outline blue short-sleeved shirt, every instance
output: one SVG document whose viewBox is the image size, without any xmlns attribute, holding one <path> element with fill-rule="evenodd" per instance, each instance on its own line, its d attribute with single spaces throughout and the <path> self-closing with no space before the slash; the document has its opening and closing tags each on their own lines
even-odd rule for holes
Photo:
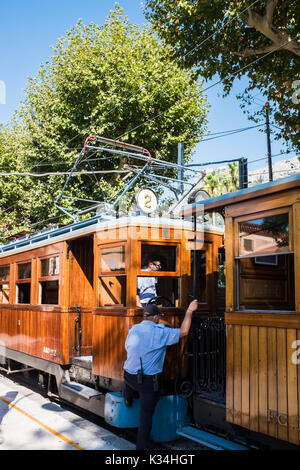
<svg viewBox="0 0 300 470">
<path fill-rule="evenodd" d="M 140 358 L 141 357 L 143 373 L 147 375 L 153 375 L 162 372 L 167 346 L 178 343 L 180 338 L 180 328 L 170 328 L 160 324 L 156 324 L 151 321 L 145 320 L 130 328 L 125 344 L 125 348 L 127 352 L 127 359 L 124 364 L 124 369 L 131 374 L 136 374 L 141 368 Z"/>
</svg>

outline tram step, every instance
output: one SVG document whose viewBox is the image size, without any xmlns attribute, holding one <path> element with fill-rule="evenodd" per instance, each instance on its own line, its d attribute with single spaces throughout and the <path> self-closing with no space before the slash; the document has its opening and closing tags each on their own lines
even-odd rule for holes
<svg viewBox="0 0 300 470">
<path fill-rule="evenodd" d="M 73 364 L 86 369 L 91 370 L 92 368 L 92 356 L 75 356 L 74 358 L 73 356 L 72 362 Z"/>
<path fill-rule="evenodd" d="M 79 383 L 75 382 L 62 382 L 61 387 L 63 392 L 75 394 L 76 396 L 87 399 L 88 400 L 93 397 L 97 396 L 102 395 L 102 393 L 98 391 Z"/>
<path fill-rule="evenodd" d="M 191 426 L 187 426 L 177 430 L 177 434 L 181 436 L 194 441 L 198 443 L 213 449 L 216 450 L 250 450 L 246 446 L 230 441 L 208 432 L 195 428 Z"/>
</svg>

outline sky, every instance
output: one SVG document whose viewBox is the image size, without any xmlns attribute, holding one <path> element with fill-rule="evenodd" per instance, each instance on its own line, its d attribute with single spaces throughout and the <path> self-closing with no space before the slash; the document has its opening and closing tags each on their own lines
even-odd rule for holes
<svg viewBox="0 0 300 470">
<path fill-rule="evenodd" d="M 36 76 L 41 65 L 52 56 L 51 46 L 55 46 L 58 38 L 65 36 L 66 31 L 76 24 L 80 17 L 86 25 L 91 22 L 103 24 L 115 4 L 113 0 L 0 0 L 0 49 L 1 53 L 0 72 L 0 83 L 5 82 L 6 92 L 5 104 L 0 104 L 0 124 L 8 123 L 24 96 L 24 90 L 29 76 Z M 208 141 L 201 142 L 196 146 L 191 163 L 202 163 L 243 157 L 248 159 L 249 170 L 254 170 L 267 165 L 267 148 L 266 135 L 256 128 L 240 133 Z M 220 84 L 207 91 L 207 96 L 211 106 L 208 116 L 208 130 L 213 133 L 255 125 L 243 112 L 240 107 L 240 102 L 235 96 L 246 87 L 246 79 L 240 81 L 236 80 L 229 97 L 222 98 L 222 88 Z M 119 0 L 119 4 L 124 10 L 130 22 L 140 25 L 148 23 L 144 16 L 140 0 Z M 287 151 L 282 141 L 276 141 L 272 140 L 272 155 Z M 264 103 L 258 93 L 252 107 L 257 109 L 263 107 Z M 204 88 L 218 81 L 217 77 L 211 81 L 204 84 Z M 287 157 L 285 156 L 275 156 L 274 163 Z"/>
</svg>

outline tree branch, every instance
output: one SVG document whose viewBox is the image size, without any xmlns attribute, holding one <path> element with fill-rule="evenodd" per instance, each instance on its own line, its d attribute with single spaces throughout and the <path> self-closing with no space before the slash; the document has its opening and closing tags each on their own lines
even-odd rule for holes
<svg viewBox="0 0 300 470">
<path fill-rule="evenodd" d="M 288 50 L 296 55 L 300 56 L 300 43 L 299 38 L 293 39 L 287 31 L 276 29 L 273 25 L 273 19 L 274 11 L 278 3 L 278 0 L 268 0 L 267 2 L 265 15 L 263 16 L 252 10 L 248 10 L 248 16 L 245 20 L 246 24 L 251 28 L 253 28 L 271 41 L 271 45 L 264 48 L 255 49 L 247 48 L 242 52 L 234 52 L 235 55 L 239 55 L 245 57 L 252 55 L 257 55 L 272 51 L 274 49 L 282 47 L 282 49 Z"/>
<path fill-rule="evenodd" d="M 266 48 L 259 48 L 255 49 L 247 48 L 242 52 L 233 52 L 234 55 L 240 56 L 245 58 L 250 56 L 259 55 L 269 52 L 271 52 L 276 49 L 276 45 L 274 43 L 270 45 L 265 47 Z"/>
<path fill-rule="evenodd" d="M 266 9 L 266 13 L 265 17 L 269 24 L 272 25 L 273 21 L 273 17 L 274 11 L 278 3 L 278 0 L 268 0 L 267 2 Z"/>
</svg>

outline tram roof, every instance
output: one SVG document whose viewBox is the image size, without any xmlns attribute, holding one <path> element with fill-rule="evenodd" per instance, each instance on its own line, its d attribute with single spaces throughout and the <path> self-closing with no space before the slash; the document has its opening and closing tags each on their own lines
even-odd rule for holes
<svg viewBox="0 0 300 470">
<path fill-rule="evenodd" d="M 87 235 L 102 230 L 124 226 L 157 225 L 178 228 L 193 227 L 193 222 L 181 218 L 161 217 L 149 217 L 141 215 L 135 215 L 137 216 L 121 217 L 119 218 L 98 216 L 90 218 L 86 220 L 72 223 L 72 224 L 60 227 L 53 227 L 49 228 L 11 240 L 5 243 L 0 244 L 0 256 L 22 251 L 52 243 Z M 211 231 L 224 232 L 224 227 L 212 225 L 202 225 L 201 229 Z"/>
<path fill-rule="evenodd" d="M 217 197 L 197 202 L 183 207 L 180 213 L 180 216 L 188 217 L 196 215 L 200 212 L 213 212 L 226 206 L 252 199 L 290 189 L 300 187 L 300 172 L 294 175 L 289 177 L 243 189 L 231 193 L 227 193 Z"/>
</svg>

